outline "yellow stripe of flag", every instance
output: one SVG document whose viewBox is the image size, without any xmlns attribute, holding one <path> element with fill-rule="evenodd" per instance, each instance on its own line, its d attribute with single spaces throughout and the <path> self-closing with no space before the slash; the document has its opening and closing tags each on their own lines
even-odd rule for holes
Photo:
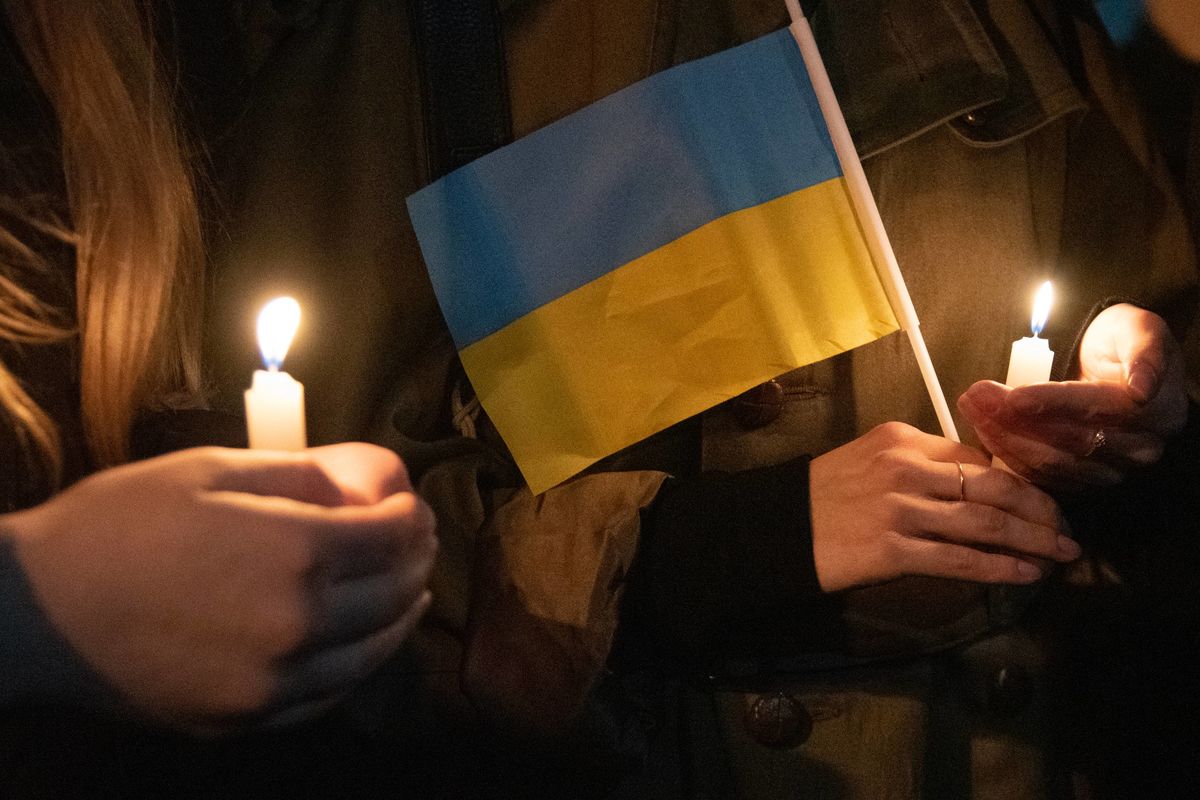
<svg viewBox="0 0 1200 800">
<path fill-rule="evenodd" d="M 873 267 L 841 176 L 717 219 L 537 309 L 460 352 L 483 406 L 513 453 L 533 492 L 543 491 L 615 451 L 787 371 L 859 346 L 899 328 Z"/>
</svg>

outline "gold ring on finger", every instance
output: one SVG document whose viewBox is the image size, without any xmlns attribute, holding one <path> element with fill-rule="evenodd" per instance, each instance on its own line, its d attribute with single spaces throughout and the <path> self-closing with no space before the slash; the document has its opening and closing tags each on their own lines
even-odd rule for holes
<svg viewBox="0 0 1200 800">
<path fill-rule="evenodd" d="M 960 502 L 965 501 L 965 472 L 962 463 L 955 461 L 958 469 L 959 483 L 959 497 L 958 499 Z"/>
<path fill-rule="evenodd" d="M 1092 437 L 1089 448 L 1083 458 L 1089 458 L 1106 447 L 1108 443 L 1106 434 L 1102 428 L 1098 428 L 1095 432 Z"/>
</svg>

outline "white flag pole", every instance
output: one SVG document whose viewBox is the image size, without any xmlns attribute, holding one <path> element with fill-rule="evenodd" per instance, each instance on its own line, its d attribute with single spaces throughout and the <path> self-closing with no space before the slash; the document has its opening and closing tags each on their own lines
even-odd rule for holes
<svg viewBox="0 0 1200 800">
<path fill-rule="evenodd" d="M 792 21 L 790 29 L 800 50 L 837 154 L 852 202 L 863 228 L 869 250 L 888 298 L 902 328 L 907 334 L 944 436 L 953 441 L 960 441 L 955 425 L 919 327 L 919 321 L 844 118 L 837 101 L 809 25 L 800 8 L 799 0 L 785 0 Z"/>
</svg>

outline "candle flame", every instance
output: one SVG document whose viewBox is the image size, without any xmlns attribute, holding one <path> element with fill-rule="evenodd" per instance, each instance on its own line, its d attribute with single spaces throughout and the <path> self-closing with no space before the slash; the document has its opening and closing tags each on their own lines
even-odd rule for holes
<svg viewBox="0 0 1200 800">
<path fill-rule="evenodd" d="M 295 299 L 286 296 L 273 299 L 265 305 L 259 315 L 257 325 L 257 336 L 264 363 L 269 371 L 277 371 L 281 366 L 299 325 L 300 317 L 300 306 Z"/>
<path fill-rule="evenodd" d="M 1053 288 L 1050 281 L 1046 281 L 1040 287 L 1035 298 L 1031 322 L 1031 328 L 1035 337 L 1040 335 L 1046 325 L 1053 299 Z"/>
</svg>

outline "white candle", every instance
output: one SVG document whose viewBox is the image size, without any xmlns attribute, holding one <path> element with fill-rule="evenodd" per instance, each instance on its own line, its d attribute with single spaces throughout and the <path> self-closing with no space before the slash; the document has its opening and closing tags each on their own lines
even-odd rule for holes
<svg viewBox="0 0 1200 800">
<path fill-rule="evenodd" d="M 1054 353 L 1049 347 L 1048 341 L 1039 337 L 1046 323 L 1053 298 L 1052 284 L 1047 280 L 1040 287 L 1035 298 L 1031 320 L 1032 336 L 1019 339 L 1012 344 L 1009 364 L 1005 384 L 1013 388 L 1050 380 Z M 993 466 L 1013 471 L 998 458 L 993 458 Z"/>
<path fill-rule="evenodd" d="M 250 448 L 295 451 L 306 448 L 306 438 L 303 385 L 279 369 L 299 325 L 300 311 L 298 303 L 291 297 L 280 297 L 268 303 L 259 314 L 257 330 L 258 339 L 266 369 L 254 371 L 252 385 L 244 394 Z"/>
<path fill-rule="evenodd" d="M 1041 286 L 1036 295 L 1031 322 L 1032 336 L 1022 338 L 1012 344 L 1009 366 L 1005 384 L 1012 388 L 1049 380 L 1051 373 L 1054 354 L 1046 340 L 1039 337 L 1046 323 L 1053 297 L 1052 284 L 1047 280 Z"/>
</svg>

